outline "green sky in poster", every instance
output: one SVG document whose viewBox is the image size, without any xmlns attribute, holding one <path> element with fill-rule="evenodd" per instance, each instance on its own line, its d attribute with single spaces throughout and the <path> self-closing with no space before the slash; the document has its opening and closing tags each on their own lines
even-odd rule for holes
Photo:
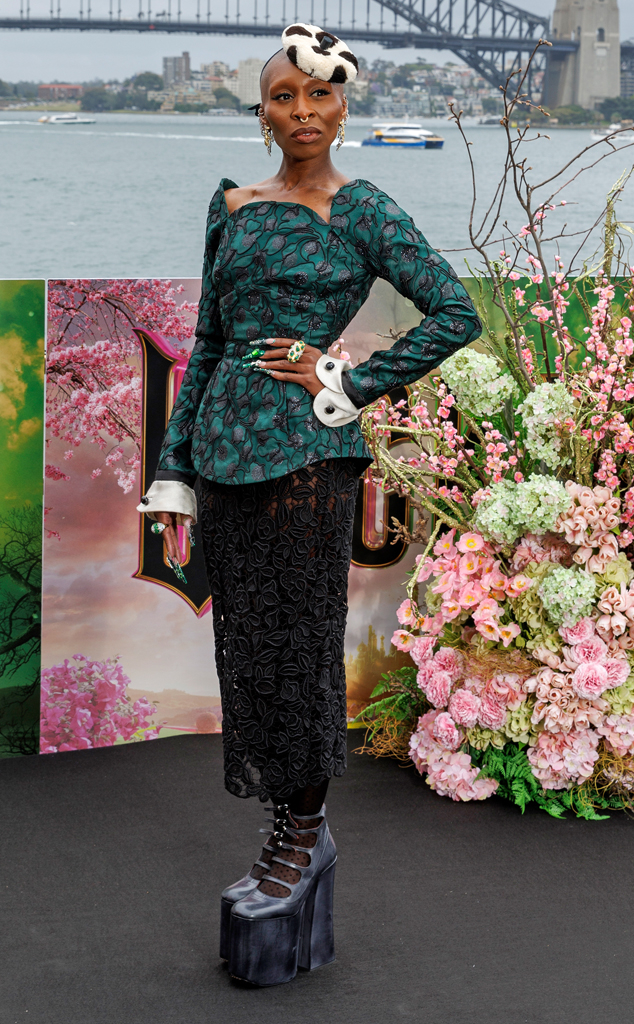
<svg viewBox="0 0 634 1024">
<path fill-rule="evenodd" d="M 0 516 L 5 515 L 8 510 L 29 502 L 33 504 L 41 502 L 43 471 L 43 397 L 44 317 L 45 285 L 43 281 L 0 281 Z"/>
<path fill-rule="evenodd" d="M 9 536 L 5 524 L 7 515 L 25 508 L 37 508 L 42 503 L 43 469 L 43 441 L 45 286 L 44 281 L 0 281 L 0 541 L 4 544 Z M 25 650 L 28 656 L 6 664 L 12 671 L 0 671 L 0 689 L 7 691 L 31 683 L 39 656 L 32 642 Z M 5 614 L 21 600 L 24 608 L 24 588 L 4 573 L 0 579 L 0 601 Z M 12 640 L 17 631 L 20 635 L 24 625 L 18 619 L 13 630 L 5 631 L 4 640 Z M 0 724 L 3 737 L 8 711 L 0 707 Z M 34 539 L 37 551 L 39 527 Z"/>
</svg>

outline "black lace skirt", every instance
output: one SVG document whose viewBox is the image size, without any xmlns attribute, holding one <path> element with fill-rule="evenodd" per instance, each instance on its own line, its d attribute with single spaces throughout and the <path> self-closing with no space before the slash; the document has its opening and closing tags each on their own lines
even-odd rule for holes
<svg viewBox="0 0 634 1024">
<path fill-rule="evenodd" d="M 344 654 L 348 575 L 351 556 L 353 517 L 360 474 L 365 464 L 355 459 L 336 459 L 303 468 L 283 477 L 260 483 L 232 486 L 201 479 L 201 523 L 205 558 L 211 591 L 217 667 L 222 699 L 225 782 L 227 789 L 239 797 L 257 796 L 262 800 L 290 795 L 292 791 L 344 773 L 346 765 L 346 700 Z"/>
</svg>

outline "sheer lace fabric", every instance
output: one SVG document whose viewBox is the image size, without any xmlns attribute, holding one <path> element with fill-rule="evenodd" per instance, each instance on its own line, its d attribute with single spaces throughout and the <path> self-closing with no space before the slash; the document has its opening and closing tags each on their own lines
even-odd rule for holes
<svg viewBox="0 0 634 1024">
<path fill-rule="evenodd" d="M 225 485 L 201 478 L 201 523 L 206 564 L 211 590 L 217 666 L 222 698 L 225 785 L 236 796 L 281 799 L 306 786 L 317 786 L 332 775 L 343 775 L 346 765 L 346 710 L 344 642 L 354 509 L 361 467 L 356 459 L 334 459 L 301 468 L 285 476 L 255 484 Z"/>
</svg>

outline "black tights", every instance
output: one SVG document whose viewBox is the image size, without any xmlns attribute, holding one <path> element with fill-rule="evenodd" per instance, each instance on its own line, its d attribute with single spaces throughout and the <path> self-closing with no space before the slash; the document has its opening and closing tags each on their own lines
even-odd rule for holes
<svg viewBox="0 0 634 1024">
<path fill-rule="evenodd" d="M 304 817 L 318 813 L 324 803 L 330 779 L 326 779 L 316 786 L 309 785 L 301 789 L 295 790 L 290 797 L 276 799 L 275 804 L 288 803 L 292 815 L 296 814 Z"/>
</svg>

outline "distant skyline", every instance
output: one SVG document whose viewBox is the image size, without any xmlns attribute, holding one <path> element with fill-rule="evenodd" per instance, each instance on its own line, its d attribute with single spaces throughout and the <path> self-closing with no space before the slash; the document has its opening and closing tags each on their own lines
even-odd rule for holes
<svg viewBox="0 0 634 1024">
<path fill-rule="evenodd" d="M 0 33 L 0 79 L 7 81 L 29 80 L 45 82 L 53 80 L 86 81 L 98 78 L 123 80 L 140 71 L 148 70 L 162 73 L 162 56 L 177 55 L 186 50 L 190 51 L 192 67 L 215 60 L 222 60 L 235 67 L 240 60 L 250 57 L 269 58 L 275 47 L 275 38 L 178 35 L 135 33 L 95 33 L 36 31 Z M 397 64 L 414 61 L 420 56 L 429 61 L 441 64 L 449 60 L 459 61 L 450 51 L 407 49 L 387 50 L 378 45 L 355 43 L 354 51 L 371 62 L 378 58 L 392 60 Z M 621 39 L 634 37 L 634 0 L 621 0 Z M 525 0 L 516 4 L 539 14 L 552 14 L 555 0 Z M 48 15 L 49 0 L 31 0 L 31 15 Z M 19 13 L 19 0 L 2 0 L 3 11 L 8 16 Z M 64 14 L 78 7 L 78 0 L 64 0 Z"/>
</svg>

